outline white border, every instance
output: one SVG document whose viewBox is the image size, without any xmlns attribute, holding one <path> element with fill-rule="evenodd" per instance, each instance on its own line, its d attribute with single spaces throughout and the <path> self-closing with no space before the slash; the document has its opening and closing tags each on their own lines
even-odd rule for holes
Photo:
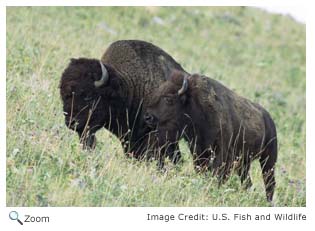
<svg viewBox="0 0 315 231">
<path fill-rule="evenodd" d="M 260 5 L 269 6 L 296 6 L 305 5 L 306 0 L 280 0 L 276 1 L 270 0 L 266 0 L 262 1 L 254 0 L 216 0 L 208 1 L 210 0 L 193 0 L 195 1 L 187 0 L 158 0 L 150 0 L 146 1 L 142 0 L 125 0 L 111 1 L 91 0 L 87 1 L 81 0 L 66 0 L 68 1 L 60 0 L 49 1 L 47 0 L 7 0 L 5 5 L 10 6 L 246 6 L 262 6 Z"/>
<path fill-rule="evenodd" d="M 41 6 L 60 5 L 70 6 L 75 5 L 81 6 L 116 5 L 192 5 L 192 1 L 167 1 L 163 0 L 157 1 L 99 1 L 93 0 L 87 1 L 79 0 L 75 1 L 71 0 L 66 1 L 56 0 L 52 2 L 36 0 L 30 1 L 8 1 L 1 4 L 0 17 L 1 32 L 0 59 L 1 86 L 0 97 L 1 113 L 0 120 L 0 202 L 0 230 L 17 230 L 21 228 L 24 230 L 55 230 L 56 228 L 67 229 L 119 230 L 124 229 L 134 230 L 135 229 L 166 230 L 202 228 L 226 230 L 234 229 L 251 230 L 255 229 L 272 230 L 295 228 L 303 230 L 311 230 L 314 225 L 314 216 L 311 214 L 315 204 L 313 199 L 315 194 L 313 177 L 315 176 L 312 166 L 314 162 L 314 140 L 315 135 L 314 124 L 314 109 L 315 104 L 314 89 L 314 74 L 315 47 L 314 43 L 315 39 L 314 31 L 315 27 L 314 10 L 306 1 L 237 1 L 205 1 L 197 0 L 193 1 L 193 5 L 243 5 L 258 6 L 262 5 L 277 6 L 299 6 L 304 5 L 308 16 L 306 21 L 307 27 L 307 90 L 306 94 L 307 104 L 307 145 L 306 149 L 307 153 L 307 208 L 294 208 L 290 207 L 286 208 L 6 208 L 6 189 L 5 184 L 6 166 L 5 162 L 6 144 L 6 123 L 5 119 L 6 111 L 5 87 L 6 65 L 6 59 L 4 54 L 6 54 L 6 25 L 5 6 L 18 6 L 37 5 Z M 252 214 L 257 213 L 275 213 L 279 212 L 288 213 L 305 213 L 307 216 L 307 222 L 244 222 L 217 223 L 215 222 L 182 222 L 178 221 L 165 223 L 166 222 L 150 222 L 146 221 L 146 213 L 177 214 L 182 212 L 187 214 L 202 213 L 208 214 L 217 213 L 244 213 L 248 212 Z M 17 210 L 22 214 L 42 215 L 47 215 L 51 217 L 51 222 L 48 224 L 28 224 L 20 227 L 19 224 L 8 219 L 8 212 L 13 209 Z"/>
<path fill-rule="evenodd" d="M 6 186 L 5 182 L 6 156 L 6 100 L 6 46 L 6 37 L 5 39 L 6 31 L 6 9 L 2 6 L 0 10 L 1 28 L 1 32 L 0 55 L 0 66 L 1 64 L 0 73 L 0 82 L 1 86 L 0 91 L 0 103 L 1 107 L 0 122 L 0 172 L 1 176 L 0 181 L 0 205 L 1 207 L 5 205 Z"/>
<path fill-rule="evenodd" d="M 315 199 L 314 197 L 315 193 L 314 180 L 313 178 L 314 174 L 314 163 L 315 159 L 313 155 L 315 151 L 314 145 L 315 145 L 314 139 L 315 135 L 315 127 L 314 123 L 315 113 L 315 90 L 314 92 L 315 82 L 314 78 L 315 74 L 314 71 L 315 49 L 315 44 L 311 41 L 315 41 L 315 21 L 314 8 L 312 9 L 311 7 L 306 10 L 307 14 L 306 33 L 306 96 L 306 188 L 307 208 L 309 209 L 314 208 L 315 203 Z"/>
</svg>

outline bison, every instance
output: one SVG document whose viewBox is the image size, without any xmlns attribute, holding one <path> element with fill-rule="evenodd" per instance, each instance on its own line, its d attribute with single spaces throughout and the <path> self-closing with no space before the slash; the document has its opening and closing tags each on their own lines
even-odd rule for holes
<svg viewBox="0 0 315 231">
<path fill-rule="evenodd" d="M 83 58 L 72 59 L 67 67 L 62 74 L 59 88 L 62 101 L 66 125 L 71 129 L 77 132 L 85 148 L 94 148 L 96 144 L 95 132 L 104 127 L 113 133 L 121 140 L 125 153 L 133 156 L 139 159 L 143 158 L 150 148 L 148 135 L 150 130 L 142 118 L 149 98 L 153 90 L 159 86 L 162 82 L 166 81 L 165 76 L 169 75 L 172 69 L 180 70 L 186 73 L 184 69 L 167 53 L 153 44 L 147 42 L 135 40 L 123 40 L 114 42 L 110 45 L 100 60 Z M 171 156 L 175 164 L 180 158 L 179 148 L 175 147 L 177 155 Z"/>
<path fill-rule="evenodd" d="M 219 178 L 219 185 L 224 182 L 232 170 L 236 170 L 240 176 L 241 182 L 247 189 L 252 183 L 249 174 L 250 165 L 254 159 L 259 158 L 266 191 L 267 200 L 272 202 L 275 185 L 274 169 L 277 158 L 277 137 L 275 124 L 268 112 L 261 106 L 242 97 L 215 80 L 198 74 L 189 75 L 184 72 L 175 70 L 171 75 L 153 94 L 144 118 L 147 124 L 156 130 L 157 141 L 160 148 L 160 161 L 162 165 L 166 153 L 172 153 L 177 142 L 182 137 L 188 141 L 194 162 L 194 166 L 197 171 L 209 171 Z"/>
</svg>

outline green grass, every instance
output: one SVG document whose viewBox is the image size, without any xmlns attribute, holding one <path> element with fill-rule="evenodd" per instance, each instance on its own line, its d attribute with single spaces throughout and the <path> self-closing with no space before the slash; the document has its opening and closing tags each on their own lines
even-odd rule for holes
<svg viewBox="0 0 315 231">
<path fill-rule="evenodd" d="M 186 144 L 181 142 L 181 148 L 185 160 L 183 164 L 177 167 L 167 164 L 167 172 L 163 174 L 156 171 L 155 163 L 145 163 L 125 158 L 119 141 L 104 129 L 97 134 L 98 142 L 96 149 L 91 152 L 83 151 L 76 135 L 65 127 L 58 87 L 61 74 L 71 57 L 81 57 L 100 58 L 110 43 L 120 39 L 139 39 L 151 42 L 162 48 L 172 55 L 187 71 L 205 74 L 220 81 L 238 93 L 264 106 L 271 114 L 277 125 L 279 145 L 279 156 L 276 169 L 277 186 L 274 201 L 274 206 L 306 206 L 305 109 L 305 25 L 299 24 L 287 17 L 272 15 L 253 8 L 225 7 L 160 7 L 118 7 L 7 7 L 7 69 L 6 84 L 7 106 L 7 196 L 7 206 L 271 206 L 266 201 L 261 173 L 258 162 L 254 162 L 250 172 L 254 185 L 249 191 L 242 190 L 239 178 L 235 174 L 219 189 L 216 180 L 211 177 L 196 174 L 193 169 L 191 157 Z"/>
</svg>

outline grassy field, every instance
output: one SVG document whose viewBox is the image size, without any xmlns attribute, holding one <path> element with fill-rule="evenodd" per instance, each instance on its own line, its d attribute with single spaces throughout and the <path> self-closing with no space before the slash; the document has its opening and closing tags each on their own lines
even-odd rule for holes
<svg viewBox="0 0 315 231">
<path fill-rule="evenodd" d="M 249 191 L 243 190 L 237 175 L 232 175 L 226 184 L 218 189 L 216 179 L 196 174 L 193 169 L 191 156 L 185 143 L 180 143 L 185 162 L 176 168 L 169 162 L 166 167 L 168 171 L 163 174 L 156 171 L 155 163 L 143 163 L 125 158 L 119 140 L 104 129 L 97 133 L 98 141 L 96 149 L 91 152 L 81 150 L 77 135 L 65 127 L 58 87 L 61 74 L 71 57 L 99 58 L 111 42 L 121 39 L 139 39 L 151 42 L 162 48 L 172 55 L 188 72 L 205 74 L 220 81 L 238 93 L 264 106 L 271 114 L 277 125 L 279 145 L 279 156 L 276 169 L 276 191 L 273 205 L 278 206 L 306 206 L 306 202 L 305 99 L 305 25 L 299 24 L 287 17 L 271 15 L 257 9 L 233 7 L 167 7 L 106 7 L 102 8 L 60 7 L 7 7 L 7 65 L 6 88 L 7 106 L 7 141 L 6 146 L 7 174 L 6 179 L 7 187 L 6 206 L 271 206 L 266 201 L 261 173 L 258 161 L 254 162 L 250 172 L 254 185 Z"/>
</svg>

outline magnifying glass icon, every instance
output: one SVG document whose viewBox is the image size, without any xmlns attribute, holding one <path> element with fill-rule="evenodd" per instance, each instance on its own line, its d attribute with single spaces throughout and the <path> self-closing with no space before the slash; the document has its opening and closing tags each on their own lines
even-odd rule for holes
<svg viewBox="0 0 315 231">
<path fill-rule="evenodd" d="M 9 214 L 9 218 L 12 220 L 17 220 L 22 226 L 23 224 L 21 220 L 19 220 L 18 216 L 18 212 L 15 211 L 11 211 Z"/>
</svg>

